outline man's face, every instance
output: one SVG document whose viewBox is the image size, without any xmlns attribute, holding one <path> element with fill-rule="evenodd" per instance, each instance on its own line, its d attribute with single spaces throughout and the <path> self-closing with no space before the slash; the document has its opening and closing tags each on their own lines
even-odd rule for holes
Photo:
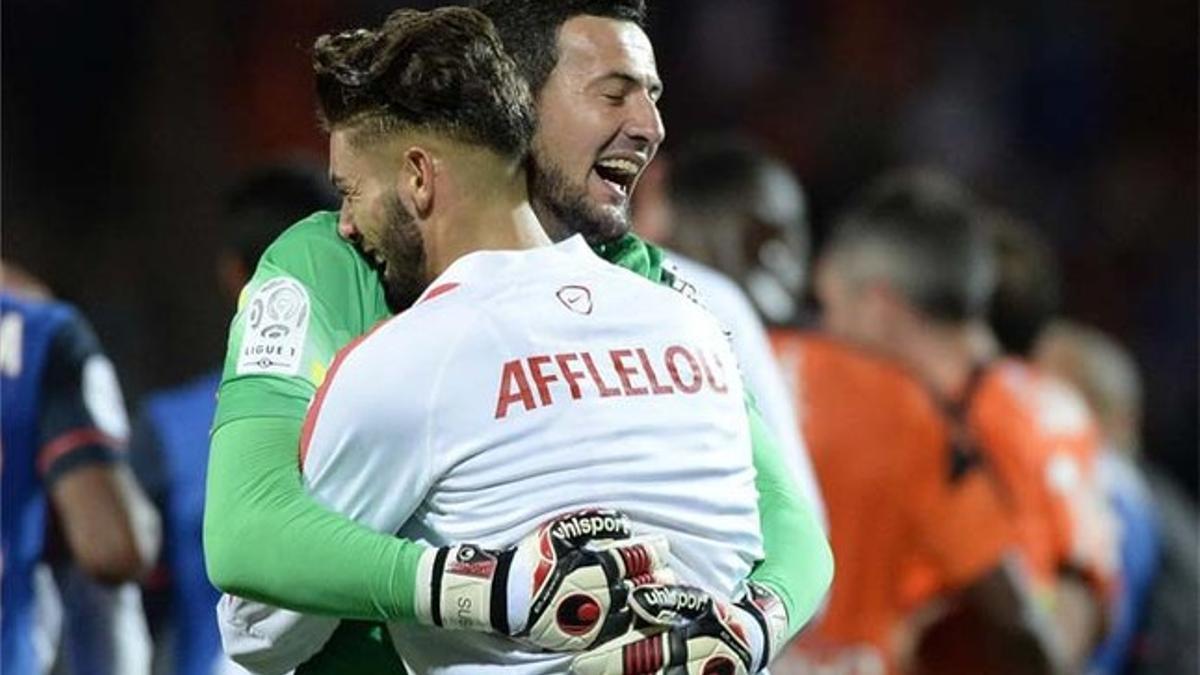
<svg viewBox="0 0 1200 675">
<path fill-rule="evenodd" d="M 630 197 L 645 167 L 653 157 L 665 134 L 657 103 L 662 90 L 650 41 L 641 29 L 630 22 L 592 16 L 577 16 L 564 23 L 558 32 L 558 62 L 538 96 L 538 127 L 533 140 L 533 198 L 541 213 L 557 222 L 543 223 L 556 239 L 580 232 L 592 243 L 610 241 L 624 235 L 631 226 Z"/>
<path fill-rule="evenodd" d="M 383 153 L 353 146 L 349 141 L 349 130 L 337 129 L 330 134 L 330 178 L 343 198 L 339 221 L 339 234 L 351 242 L 381 276 L 388 304 L 393 311 L 399 311 L 412 305 L 428 284 L 423 236 L 414 218 L 404 206 L 397 191 L 399 180 L 397 169 Z"/>
<path fill-rule="evenodd" d="M 815 291 L 821 306 L 821 325 L 830 335 L 879 351 L 887 351 L 888 341 L 884 315 L 883 300 L 872 288 L 847 277 L 838 262 L 825 258 L 818 263 L 815 281 Z"/>
</svg>

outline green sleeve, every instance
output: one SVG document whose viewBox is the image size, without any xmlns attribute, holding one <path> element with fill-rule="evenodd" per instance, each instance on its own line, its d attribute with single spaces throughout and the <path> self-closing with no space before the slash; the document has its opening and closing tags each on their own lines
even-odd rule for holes
<svg viewBox="0 0 1200 675">
<path fill-rule="evenodd" d="M 751 398 L 747 396 L 747 410 L 749 418 L 764 558 L 751 574 L 751 579 L 768 587 L 778 595 L 787 610 L 790 635 L 794 635 L 815 614 L 831 583 L 834 569 L 833 556 L 820 523 L 804 499 L 766 425 Z"/>
<path fill-rule="evenodd" d="M 267 250 L 245 292 L 231 330 L 225 369 L 219 392 L 208 471 L 204 533 L 206 564 L 212 582 L 226 592 L 291 609 L 337 616 L 390 620 L 411 618 L 419 545 L 374 532 L 321 506 L 305 491 L 299 470 L 298 443 L 306 410 L 336 351 L 389 314 L 376 275 L 336 232 L 336 213 L 319 213 L 291 227 Z"/>
<path fill-rule="evenodd" d="M 413 601 L 418 562 L 423 546 L 375 532 L 322 507 L 309 496 L 300 479 L 295 456 L 301 421 L 287 418 L 243 419 L 225 424 L 213 433 L 205 519 L 205 553 L 212 583 L 226 592 L 303 612 L 380 620 L 411 619 L 414 615 Z"/>
</svg>

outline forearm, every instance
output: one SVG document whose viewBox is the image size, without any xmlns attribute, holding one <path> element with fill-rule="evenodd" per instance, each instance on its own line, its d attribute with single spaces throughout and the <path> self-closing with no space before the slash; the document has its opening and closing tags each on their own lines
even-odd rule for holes
<svg viewBox="0 0 1200 675">
<path fill-rule="evenodd" d="M 758 506 L 765 558 L 750 575 L 751 579 L 766 586 L 778 595 L 787 610 L 789 634 L 794 635 L 815 614 L 831 583 L 834 565 L 831 550 L 818 520 L 802 495 L 761 417 L 752 405 L 748 405 L 758 497 Z"/>
<path fill-rule="evenodd" d="M 383 620 L 412 619 L 417 562 L 423 547 L 415 543 L 374 532 L 323 507 L 308 494 L 302 483 L 298 465 L 299 419 L 281 418 L 245 418 L 222 425 L 213 435 L 209 468 L 204 529 L 205 554 L 209 577 L 217 587 L 228 593 L 298 611 L 352 618 Z"/>
</svg>

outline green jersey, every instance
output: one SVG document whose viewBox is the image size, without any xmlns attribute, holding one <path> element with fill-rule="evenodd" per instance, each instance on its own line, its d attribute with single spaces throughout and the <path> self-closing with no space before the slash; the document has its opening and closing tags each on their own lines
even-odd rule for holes
<svg viewBox="0 0 1200 675">
<path fill-rule="evenodd" d="M 231 332 L 214 425 L 204 532 L 206 559 L 213 582 L 226 592 L 299 611 L 374 621 L 411 620 L 420 544 L 373 532 L 321 506 L 305 493 L 299 471 L 298 446 L 306 411 L 337 351 L 390 315 L 377 274 L 349 243 L 337 236 L 337 214 L 322 211 L 290 227 L 264 254 L 240 301 Z M 795 631 L 812 615 L 827 587 L 833 568 L 827 544 L 755 410 L 750 407 L 764 558 L 751 577 L 780 594 Z M 303 673 L 346 672 L 343 664 L 352 662 L 355 673 L 404 672 L 389 648 L 379 649 L 368 624 L 346 624 Z M 603 258 L 655 281 L 670 284 L 674 279 L 662 269 L 662 252 L 630 234 L 596 250 Z M 379 657 L 368 666 L 364 649 Z"/>
</svg>

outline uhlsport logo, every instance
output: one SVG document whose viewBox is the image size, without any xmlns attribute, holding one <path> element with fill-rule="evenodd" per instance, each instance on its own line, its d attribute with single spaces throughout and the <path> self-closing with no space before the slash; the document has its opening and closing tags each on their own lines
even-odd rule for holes
<svg viewBox="0 0 1200 675">
<path fill-rule="evenodd" d="M 633 594 L 634 604 L 640 611 L 658 622 L 667 622 L 676 617 L 697 617 L 708 609 L 712 598 L 704 591 L 687 587 L 651 585 L 634 589 Z"/>
<path fill-rule="evenodd" d="M 447 565 L 446 572 L 450 574 L 487 579 L 492 577 L 498 562 L 495 557 L 483 550 L 473 545 L 463 545 L 458 550 L 453 561 Z"/>
<path fill-rule="evenodd" d="M 551 532 L 554 537 L 565 540 L 583 539 L 617 539 L 629 537 L 628 525 L 623 517 L 610 513 L 592 512 L 563 517 L 551 527 Z"/>
</svg>

